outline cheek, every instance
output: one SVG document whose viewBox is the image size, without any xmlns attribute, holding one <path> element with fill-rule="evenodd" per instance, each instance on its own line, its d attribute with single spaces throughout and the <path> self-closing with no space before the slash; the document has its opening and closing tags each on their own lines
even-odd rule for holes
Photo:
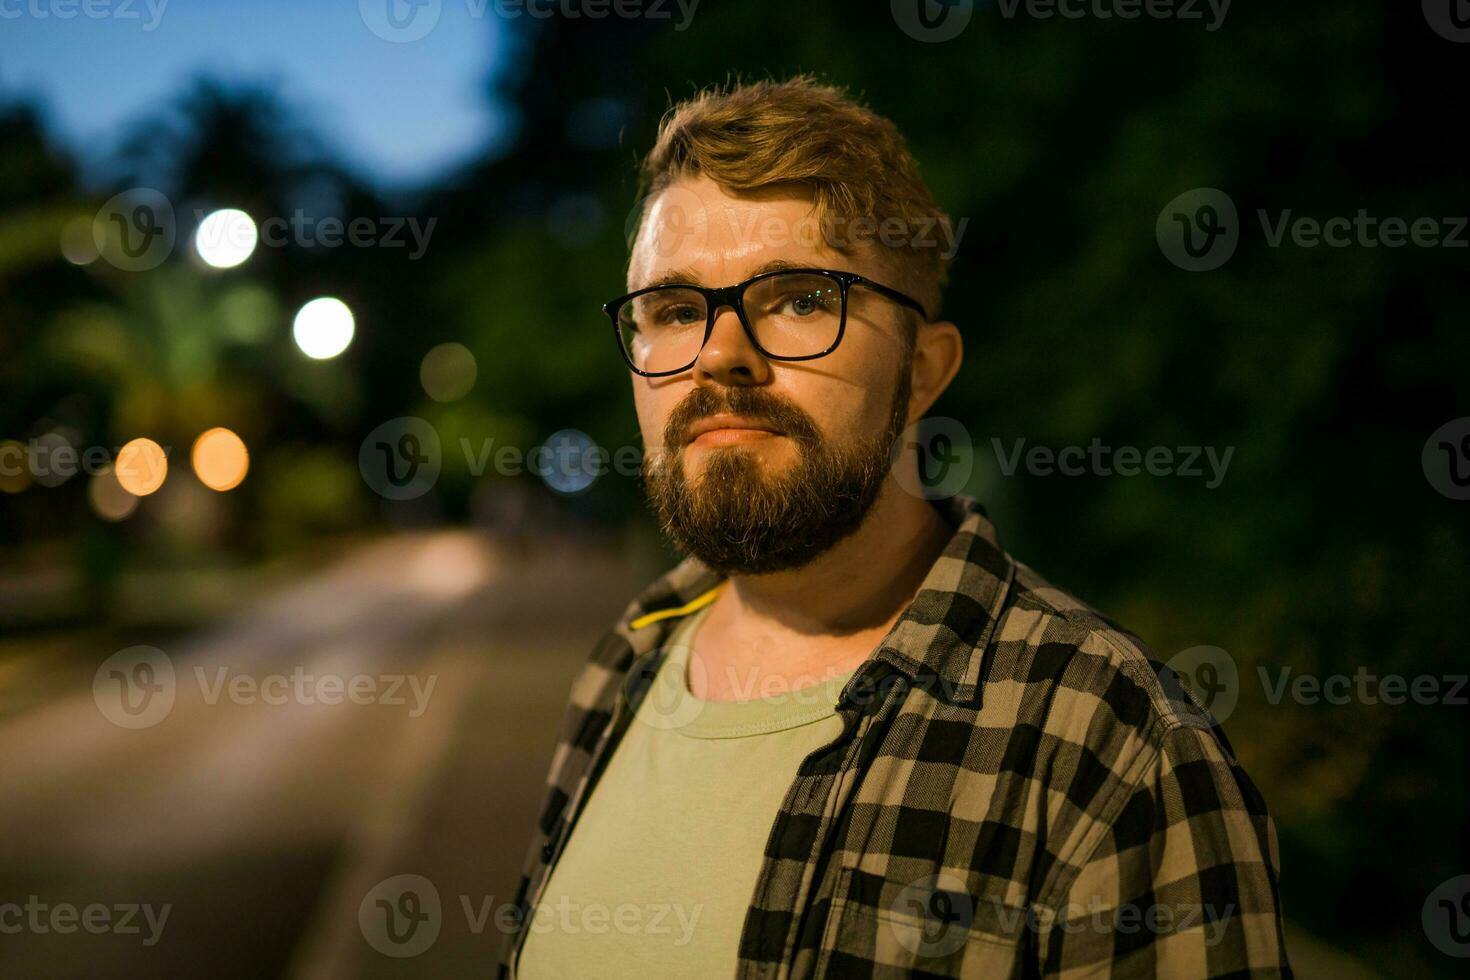
<svg viewBox="0 0 1470 980">
<path fill-rule="evenodd" d="M 888 425 L 899 366 L 896 354 L 894 358 L 874 359 L 853 359 L 852 363 L 834 362 L 832 376 L 818 376 L 802 379 L 801 390 L 792 392 L 793 399 L 810 414 L 827 438 L 850 439 L 855 436 L 880 432 Z"/>
<path fill-rule="evenodd" d="M 651 447 L 662 443 L 665 425 L 669 416 L 678 401 L 678 395 L 668 389 L 654 389 L 644 378 L 634 378 L 633 389 L 636 414 L 645 445 Z"/>
</svg>

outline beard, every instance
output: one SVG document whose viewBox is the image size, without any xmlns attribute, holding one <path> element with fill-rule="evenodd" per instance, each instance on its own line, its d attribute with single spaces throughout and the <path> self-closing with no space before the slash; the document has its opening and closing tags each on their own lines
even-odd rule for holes
<svg viewBox="0 0 1470 980">
<path fill-rule="evenodd" d="M 757 387 L 696 388 L 674 410 L 665 427 L 663 448 L 647 456 L 642 469 L 650 502 L 663 528 L 678 548 L 725 576 L 765 574 L 803 567 L 860 527 L 890 471 L 894 446 L 905 424 L 911 386 L 908 357 L 904 357 L 884 431 L 840 443 L 824 440 L 812 417 L 788 400 Z M 757 453 L 737 445 L 708 449 L 701 474 L 691 480 L 684 469 L 683 454 L 690 426 L 706 416 L 724 412 L 762 421 L 796 444 L 797 460 L 782 472 L 768 473 Z"/>
</svg>

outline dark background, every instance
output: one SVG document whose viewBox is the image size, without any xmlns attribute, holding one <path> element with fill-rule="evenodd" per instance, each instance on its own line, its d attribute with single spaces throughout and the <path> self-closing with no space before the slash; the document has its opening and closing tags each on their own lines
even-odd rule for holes
<svg viewBox="0 0 1470 980">
<path fill-rule="evenodd" d="M 1427 939 L 1420 912 L 1433 888 L 1470 870 L 1464 704 L 1272 703 L 1260 674 L 1464 675 L 1468 503 L 1440 492 L 1420 459 L 1432 432 L 1469 413 L 1466 240 L 1453 247 L 1270 244 L 1257 215 L 1464 220 L 1468 200 L 1470 46 L 1433 30 L 1434 4 L 1234 3 L 1217 31 L 1198 19 L 1042 19 L 983 3 L 958 38 L 926 44 L 901 30 L 889 3 L 703 1 L 685 31 L 662 19 L 516 19 L 492 25 L 509 40 L 482 89 L 511 125 L 480 160 L 425 185 L 381 190 L 310 126 L 286 90 L 204 72 L 130 129 L 103 169 L 85 176 L 34 103 L 0 92 L 0 442 L 60 432 L 74 445 L 115 447 L 141 434 L 172 448 L 169 480 L 122 521 L 95 513 L 84 474 L 50 487 L 20 475 L 0 489 L 0 766 L 0 900 L 174 902 L 177 911 L 155 948 L 121 936 L 0 935 L 0 976 L 435 975 L 489 965 L 499 937 L 465 930 L 456 895 L 510 897 L 567 683 L 587 645 L 645 579 L 672 560 L 643 510 L 637 480 L 613 474 L 569 494 L 532 475 L 474 474 L 458 440 L 530 448 L 569 428 L 608 448 L 639 445 L 628 383 L 598 305 L 621 291 L 636 166 L 668 104 L 708 83 L 806 72 L 849 89 L 904 130 L 942 207 L 966 224 L 945 306 L 966 337 L 966 366 L 933 414 L 960 420 L 974 443 L 969 491 L 986 502 L 1010 551 L 1139 633 L 1162 659 L 1203 644 L 1227 651 L 1241 678 L 1227 731 L 1278 821 L 1288 939 L 1303 975 L 1453 975 L 1457 963 Z M 184 705 L 145 733 L 101 722 L 88 688 L 105 657 L 138 642 L 168 651 L 184 679 L 196 662 L 256 673 L 330 661 L 438 675 L 434 707 L 413 723 L 386 707 Z M 195 211 L 223 207 L 268 215 L 437 218 L 428 249 L 263 247 L 236 270 L 208 270 L 188 252 Z M 1004 474 L 993 445 L 1086 445 L 1096 437 L 1109 446 L 1235 448 L 1225 479 Z M 101 258 L 74 265 L 57 247 L 66 228 L 136 186 L 160 190 L 178 213 L 178 248 L 157 269 L 129 273 Z M 380 957 L 354 932 L 359 899 L 379 878 L 423 872 L 443 894 L 446 925 L 436 948 L 415 960 Z M 370 430 L 401 415 L 426 419 L 442 442 L 442 473 L 430 493 L 402 503 L 382 499 L 359 472 L 358 451 Z M 1171 262 L 1154 231 L 1168 202 L 1197 187 L 1223 190 L 1239 209 L 1239 249 L 1217 270 L 1189 273 Z M 339 358 L 309 362 L 291 342 L 293 311 L 322 294 L 340 296 L 356 313 L 355 341 Z M 211 426 L 229 426 L 250 448 L 249 476 L 227 494 L 205 489 L 188 469 L 188 446 Z M 478 365 L 473 390 L 445 404 L 426 396 L 419 363 L 441 342 L 464 344 Z M 342 4 L 341 31 L 365 30 L 352 4 Z"/>
</svg>

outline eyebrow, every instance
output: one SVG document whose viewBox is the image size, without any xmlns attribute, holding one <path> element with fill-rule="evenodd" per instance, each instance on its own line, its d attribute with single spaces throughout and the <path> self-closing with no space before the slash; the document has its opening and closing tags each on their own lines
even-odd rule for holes
<svg viewBox="0 0 1470 980">
<path fill-rule="evenodd" d="M 639 290 L 670 285 L 704 286 L 705 284 L 699 274 L 688 268 L 667 271 L 636 288 Z M 786 260 L 778 259 L 769 261 L 756 268 L 747 278 L 751 278 L 768 273 L 803 268 L 812 268 L 812 265 Z"/>
</svg>

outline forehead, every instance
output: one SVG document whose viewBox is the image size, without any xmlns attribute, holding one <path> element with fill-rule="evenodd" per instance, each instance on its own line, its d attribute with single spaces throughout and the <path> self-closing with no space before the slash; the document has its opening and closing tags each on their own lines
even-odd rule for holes
<svg viewBox="0 0 1470 980">
<path fill-rule="evenodd" d="M 882 275 L 871 247 L 840 251 L 826 242 L 810 193 L 794 185 L 749 192 L 730 192 L 703 175 L 676 180 L 652 198 L 632 248 L 628 272 L 629 290 L 674 277 L 700 285 L 721 286 L 741 281 L 774 262 L 851 271 L 877 278 Z"/>
</svg>

